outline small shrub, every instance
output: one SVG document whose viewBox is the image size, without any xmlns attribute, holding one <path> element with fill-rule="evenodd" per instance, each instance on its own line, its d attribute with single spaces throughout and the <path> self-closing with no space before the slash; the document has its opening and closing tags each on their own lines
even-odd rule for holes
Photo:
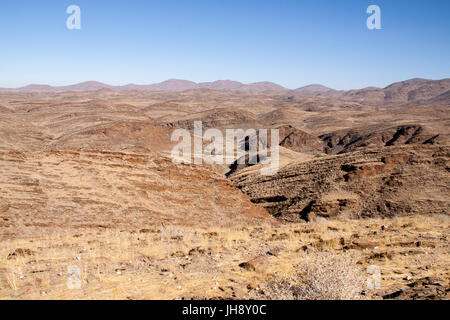
<svg viewBox="0 0 450 320">
<path fill-rule="evenodd" d="M 364 277 L 361 271 L 347 255 L 336 255 L 326 252 L 318 252 L 312 261 L 307 261 L 300 265 L 302 276 L 299 284 L 292 287 L 293 292 L 296 299 L 319 300 L 350 300 L 359 299 L 363 290 L 364 281 Z"/>
<path fill-rule="evenodd" d="M 250 299 L 291 300 L 353 300 L 360 299 L 364 286 L 364 276 L 362 272 L 348 256 L 344 255 L 336 255 L 326 252 L 317 252 L 306 261 L 297 266 L 298 268 L 296 275 L 288 278 L 278 279 L 273 277 L 268 281 L 260 286 L 260 290 L 256 290 L 250 293 Z"/>
</svg>

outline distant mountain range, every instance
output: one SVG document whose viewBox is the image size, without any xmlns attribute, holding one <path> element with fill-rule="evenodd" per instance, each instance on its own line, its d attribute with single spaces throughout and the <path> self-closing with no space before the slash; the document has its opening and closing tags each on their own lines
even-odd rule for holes
<svg viewBox="0 0 450 320">
<path fill-rule="evenodd" d="M 249 84 L 244 84 L 236 81 L 226 80 L 222 80 L 211 82 L 197 83 L 187 80 L 171 79 L 160 83 L 145 85 L 130 84 L 121 86 L 114 86 L 99 82 L 91 81 L 81 83 L 67 86 L 54 86 L 34 84 L 19 88 L 12 89 L 0 88 L 0 92 L 4 91 L 27 92 L 53 92 L 76 91 L 94 91 L 104 89 L 119 91 L 161 91 L 176 92 L 188 90 L 203 89 L 207 89 L 229 91 L 240 91 L 252 94 L 258 94 L 267 91 L 288 91 L 288 89 L 274 83 L 268 82 L 260 82 Z"/>
<path fill-rule="evenodd" d="M 174 92 L 199 89 L 207 89 L 227 91 L 240 91 L 252 94 L 257 94 L 269 91 L 288 91 L 290 90 L 277 84 L 270 82 L 258 82 L 249 84 L 245 84 L 237 81 L 227 80 L 221 80 L 210 82 L 197 83 L 187 80 L 171 79 L 160 83 L 145 85 L 130 84 L 121 86 L 116 86 L 94 81 L 90 81 L 72 85 L 64 86 L 54 86 L 34 84 L 18 88 L 0 88 L 0 91 L 31 92 L 53 92 L 76 91 L 94 91 L 104 89 L 119 91 L 165 91 Z M 313 85 L 297 89 L 299 91 L 312 91 L 322 92 L 332 90 L 332 89 L 319 85 Z"/>
<path fill-rule="evenodd" d="M 172 79 L 156 84 L 143 85 L 131 84 L 120 86 L 114 86 L 94 81 L 85 82 L 68 86 L 30 85 L 24 87 L 12 89 L 4 89 L 0 88 L 0 92 L 45 92 L 86 91 L 108 90 L 117 91 L 149 91 L 178 92 L 190 90 L 206 89 L 224 91 L 237 91 L 249 94 L 260 94 L 265 93 L 288 94 L 310 97 L 333 98 L 377 105 L 385 103 L 399 103 L 432 102 L 439 105 L 450 105 L 449 97 L 450 95 L 450 79 L 434 80 L 416 78 L 408 80 L 394 83 L 384 88 L 370 87 L 356 90 L 338 91 L 319 84 L 314 84 L 299 88 L 294 90 L 290 90 L 272 82 L 259 82 L 248 84 L 244 84 L 240 82 L 228 80 L 220 80 L 212 82 L 208 82 L 198 83 L 186 80 Z"/>
</svg>

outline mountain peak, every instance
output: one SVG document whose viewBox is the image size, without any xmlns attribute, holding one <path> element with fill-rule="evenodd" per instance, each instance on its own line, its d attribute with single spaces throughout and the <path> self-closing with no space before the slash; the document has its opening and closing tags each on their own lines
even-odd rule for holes
<svg viewBox="0 0 450 320">
<path fill-rule="evenodd" d="M 299 92 L 320 92 L 335 91 L 335 90 L 319 84 L 311 84 L 294 90 L 294 91 Z"/>
<path fill-rule="evenodd" d="M 396 82 L 391 84 L 384 89 L 386 89 L 399 86 L 403 86 L 420 85 L 434 80 L 432 80 L 421 78 L 411 78 L 413 79 L 403 80 L 405 81 Z"/>
</svg>

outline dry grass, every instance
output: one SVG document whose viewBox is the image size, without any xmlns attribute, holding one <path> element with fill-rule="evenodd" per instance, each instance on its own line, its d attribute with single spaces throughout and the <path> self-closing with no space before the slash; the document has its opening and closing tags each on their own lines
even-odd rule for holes
<svg viewBox="0 0 450 320">
<path fill-rule="evenodd" d="M 346 254 L 339 254 L 328 252 L 318 252 L 313 255 L 307 255 L 304 260 L 296 266 L 294 275 L 283 278 L 270 277 L 266 283 L 262 284 L 260 290 L 251 297 L 256 299 L 260 298 L 274 300 L 352 300 L 361 299 L 365 289 L 364 281 L 367 277 L 357 265 L 355 260 Z"/>
<path fill-rule="evenodd" d="M 331 254 L 327 252 L 322 252 L 317 254 L 314 259 L 303 263 L 299 267 L 304 274 L 299 284 L 294 291 L 296 298 L 304 300 L 351 300 L 360 299 L 364 288 L 364 278 L 367 277 L 351 258 L 344 254 L 341 255 Z"/>
<path fill-rule="evenodd" d="M 369 277 L 363 271 L 370 265 L 380 266 L 382 291 L 393 290 L 406 284 L 405 278 L 417 279 L 429 276 L 439 277 L 448 287 L 449 272 L 448 219 L 439 217 L 411 217 L 396 219 L 392 221 L 379 219 L 338 221 L 320 220 L 315 222 L 275 226 L 257 227 L 195 229 L 187 227 L 161 226 L 139 231 L 121 231 L 88 229 L 70 231 L 29 239 L 17 239 L 2 241 L 0 248 L 0 299 L 200 299 L 219 298 L 294 299 L 349 299 L 358 298 L 361 291 L 360 280 Z M 73 265 L 80 269 L 81 290 L 69 289 L 67 284 Z M 261 255 L 265 261 L 254 270 L 245 270 L 238 265 Z M 364 298 L 377 298 L 376 292 L 363 287 L 367 294 Z M 381 231 L 382 225 L 386 226 L 385 231 Z M 422 242 L 418 248 L 416 241 Z"/>
</svg>

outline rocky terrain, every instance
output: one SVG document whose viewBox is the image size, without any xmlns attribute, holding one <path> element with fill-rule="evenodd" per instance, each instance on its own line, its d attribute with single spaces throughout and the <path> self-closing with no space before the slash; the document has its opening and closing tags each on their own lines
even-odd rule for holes
<svg viewBox="0 0 450 320">
<path fill-rule="evenodd" d="M 381 216 L 386 217 L 419 214 L 426 212 L 430 214 L 447 214 L 450 210 L 448 198 L 450 182 L 449 177 L 449 164 L 450 154 L 448 148 L 421 145 L 384 148 L 373 150 L 365 149 L 336 156 L 324 156 L 316 160 L 292 162 L 281 169 L 276 175 L 265 177 L 260 175 L 254 170 L 241 170 L 229 177 L 238 184 L 242 191 L 250 196 L 253 203 L 261 205 L 273 215 L 287 221 L 311 220 L 312 216 L 331 217 L 342 215 L 352 218 L 371 217 Z"/>
<path fill-rule="evenodd" d="M 111 228 L 77 228 L 30 237 L 25 234 L 18 238 L 2 240 L 0 251 L 0 299 L 165 299 L 290 299 L 305 298 L 297 288 L 313 277 L 317 282 L 315 286 L 322 298 L 397 299 L 449 299 L 448 216 L 421 216 L 384 219 L 341 220 L 318 220 L 307 223 L 272 225 L 250 224 L 246 226 L 195 228 L 179 226 L 144 225 L 126 230 Z M 372 276 L 367 271 L 370 266 L 377 266 L 380 271 L 380 287 L 370 290 L 364 283 Z M 72 280 L 80 282 L 80 289 L 69 289 L 67 283 Z M 318 266 L 309 276 L 305 271 L 310 264 Z M 352 291 L 326 290 L 337 287 Z M 74 277 L 73 270 L 80 270 Z"/>
<path fill-rule="evenodd" d="M 227 180 L 205 167 L 196 167 L 185 165 L 176 165 L 169 159 L 146 154 L 94 151 L 73 152 L 50 151 L 38 153 L 6 152 L 0 154 L 0 169 L 2 173 L 0 181 L 0 219 L 1 239 L 9 239 L 26 235 L 31 236 L 54 230 L 75 229 L 81 228 L 133 230 L 140 227 L 164 224 L 175 224 L 200 227 L 205 226 L 229 226 L 249 223 L 253 220 L 269 221 L 267 212 L 255 206 Z"/>
<path fill-rule="evenodd" d="M 60 87 L 33 85 L 20 89 L 0 89 L 0 299 L 54 298 L 171 299 L 307 299 L 311 298 L 426 299 L 448 299 L 449 285 L 450 139 L 449 96 L 450 80 L 411 79 L 382 88 L 341 91 L 315 85 L 289 90 L 272 83 L 244 84 L 234 81 L 203 83 L 175 80 L 153 85 L 111 86 L 96 82 Z M 201 120 L 204 128 L 280 129 L 280 168 L 275 175 L 262 176 L 260 170 L 265 164 L 199 165 L 174 163 L 169 155 L 176 142 L 171 141 L 172 132 L 179 128 L 193 130 L 193 122 Z M 364 284 L 368 277 L 367 268 L 374 264 L 381 270 L 381 287 L 369 290 Z M 81 270 L 79 290 L 67 289 L 68 269 L 74 265 Z M 325 292 L 323 288 L 347 288 L 343 291 Z M 316 273 L 332 275 L 326 279 L 317 278 Z"/>
</svg>

